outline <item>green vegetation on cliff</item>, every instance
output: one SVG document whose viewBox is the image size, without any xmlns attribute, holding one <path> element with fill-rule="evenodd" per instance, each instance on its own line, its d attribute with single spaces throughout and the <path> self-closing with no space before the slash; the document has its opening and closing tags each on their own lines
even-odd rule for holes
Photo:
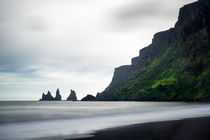
<svg viewBox="0 0 210 140">
<path fill-rule="evenodd" d="M 97 95 L 96 100 L 103 100 L 155 100 L 159 101 L 163 100 L 167 101 L 172 100 L 176 101 L 180 100 L 187 101 L 191 101 L 206 100 L 210 99 L 210 4 L 209 0 L 199 0 L 199 1 L 185 6 L 180 9 L 179 17 L 175 27 L 163 32 L 155 34 L 151 45 L 141 50 L 139 56 L 132 59 L 132 64 L 127 66 L 122 66 L 116 69 L 111 83 L 103 92 Z"/>
</svg>

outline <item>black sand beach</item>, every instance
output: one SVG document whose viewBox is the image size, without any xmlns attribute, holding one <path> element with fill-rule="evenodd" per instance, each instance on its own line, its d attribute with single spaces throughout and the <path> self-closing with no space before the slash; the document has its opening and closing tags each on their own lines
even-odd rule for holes
<svg viewBox="0 0 210 140">
<path fill-rule="evenodd" d="M 180 120 L 170 121 L 156 122 L 140 124 L 132 125 L 124 127 L 115 128 L 103 130 L 98 131 L 92 134 L 93 135 L 92 137 L 73 139 L 76 140 L 209 140 L 210 138 L 210 117 L 203 117 L 201 118 L 193 118 Z"/>
</svg>

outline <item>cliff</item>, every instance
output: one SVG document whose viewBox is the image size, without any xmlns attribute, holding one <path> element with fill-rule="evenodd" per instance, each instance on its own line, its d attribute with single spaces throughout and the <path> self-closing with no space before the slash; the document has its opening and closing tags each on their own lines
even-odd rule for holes
<svg viewBox="0 0 210 140">
<path fill-rule="evenodd" d="M 174 28 L 155 34 L 152 41 L 153 43 L 139 51 L 139 55 L 131 60 L 131 65 L 123 66 L 115 69 L 112 81 L 108 87 L 101 93 L 97 94 L 96 100 L 132 100 L 139 101 L 144 100 L 171 101 L 191 101 L 210 100 L 210 25 L 210 4 L 209 0 L 198 0 L 200 1 L 186 5 L 180 9 L 178 20 Z"/>
</svg>

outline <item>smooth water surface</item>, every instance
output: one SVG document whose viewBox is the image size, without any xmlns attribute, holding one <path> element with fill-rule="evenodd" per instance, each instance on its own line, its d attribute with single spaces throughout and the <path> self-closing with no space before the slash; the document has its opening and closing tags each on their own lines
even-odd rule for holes
<svg viewBox="0 0 210 140">
<path fill-rule="evenodd" d="M 196 103 L 165 102 L 79 102 L 57 101 L 43 102 L 35 101 L 11 101 L 13 102 L 2 101 L 0 104 L 0 139 L 5 140 L 13 139 L 17 140 L 28 139 L 34 139 L 44 137 L 52 137 L 57 136 L 61 138 L 63 136 L 67 136 L 70 138 L 76 135 L 88 133 L 98 130 L 112 127 L 123 126 L 138 123 L 180 119 L 187 118 L 197 117 L 210 116 L 210 104 Z"/>
</svg>

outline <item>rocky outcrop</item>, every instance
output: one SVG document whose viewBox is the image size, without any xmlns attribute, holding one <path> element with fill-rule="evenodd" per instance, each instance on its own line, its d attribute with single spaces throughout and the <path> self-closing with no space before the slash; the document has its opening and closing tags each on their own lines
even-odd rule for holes
<svg viewBox="0 0 210 140">
<path fill-rule="evenodd" d="M 77 101 L 77 99 L 76 92 L 74 90 L 70 90 L 70 94 L 67 99 L 67 101 Z"/>
<path fill-rule="evenodd" d="M 104 100 L 104 98 L 108 97 L 111 92 L 112 94 L 112 89 L 114 89 L 121 85 L 125 80 L 126 82 L 126 80 L 128 76 L 132 70 L 132 67 L 129 65 L 123 65 L 125 66 L 121 66 L 117 68 L 115 68 L 114 73 L 114 75 L 110 84 L 105 90 L 103 93 L 104 94 L 101 94 L 97 93 L 97 100 Z M 110 92 L 105 92 L 108 91 Z"/>
<path fill-rule="evenodd" d="M 92 95 L 89 95 L 88 93 L 88 95 L 81 99 L 81 101 L 96 101 L 96 97 Z"/>
<path fill-rule="evenodd" d="M 125 66 L 121 66 L 117 68 L 115 68 L 114 73 L 114 75 L 111 83 L 109 88 L 111 88 L 117 86 L 123 82 L 125 79 L 126 81 L 126 78 L 131 71 L 131 66 L 129 65 L 123 65 Z"/>
<path fill-rule="evenodd" d="M 199 2 L 196 2 L 185 6 L 181 8 L 179 14 L 178 21 L 175 26 L 175 28 L 180 28 L 183 39 L 184 39 L 191 34 L 197 34 L 201 33 L 205 34 L 209 34 L 210 28 L 210 4 L 209 0 L 199 0 Z"/>
<path fill-rule="evenodd" d="M 101 93 L 97 94 L 96 99 L 99 100 L 177 100 L 192 101 L 205 99 L 210 97 L 210 89 L 207 83 L 210 84 L 210 62 L 210 15 L 210 0 L 200 0 L 196 2 L 186 5 L 180 9 L 178 20 L 174 28 L 161 32 L 155 34 L 150 45 L 140 50 L 139 55 L 131 60 L 131 65 L 123 66 L 116 68 L 110 85 Z"/>
<path fill-rule="evenodd" d="M 53 96 L 52 96 L 50 91 L 47 91 L 49 92 L 45 95 L 43 92 L 42 97 L 40 100 L 41 101 L 50 101 L 54 100 Z"/>
<path fill-rule="evenodd" d="M 49 92 L 45 95 L 43 92 L 42 97 L 39 101 L 61 101 L 62 100 L 61 97 L 59 89 L 56 90 L 56 94 L 55 98 L 52 96 L 50 91 L 47 91 Z"/>
<path fill-rule="evenodd" d="M 54 100 L 61 101 L 61 97 L 59 89 L 57 89 L 56 92 L 56 98 L 55 96 Z"/>
</svg>

